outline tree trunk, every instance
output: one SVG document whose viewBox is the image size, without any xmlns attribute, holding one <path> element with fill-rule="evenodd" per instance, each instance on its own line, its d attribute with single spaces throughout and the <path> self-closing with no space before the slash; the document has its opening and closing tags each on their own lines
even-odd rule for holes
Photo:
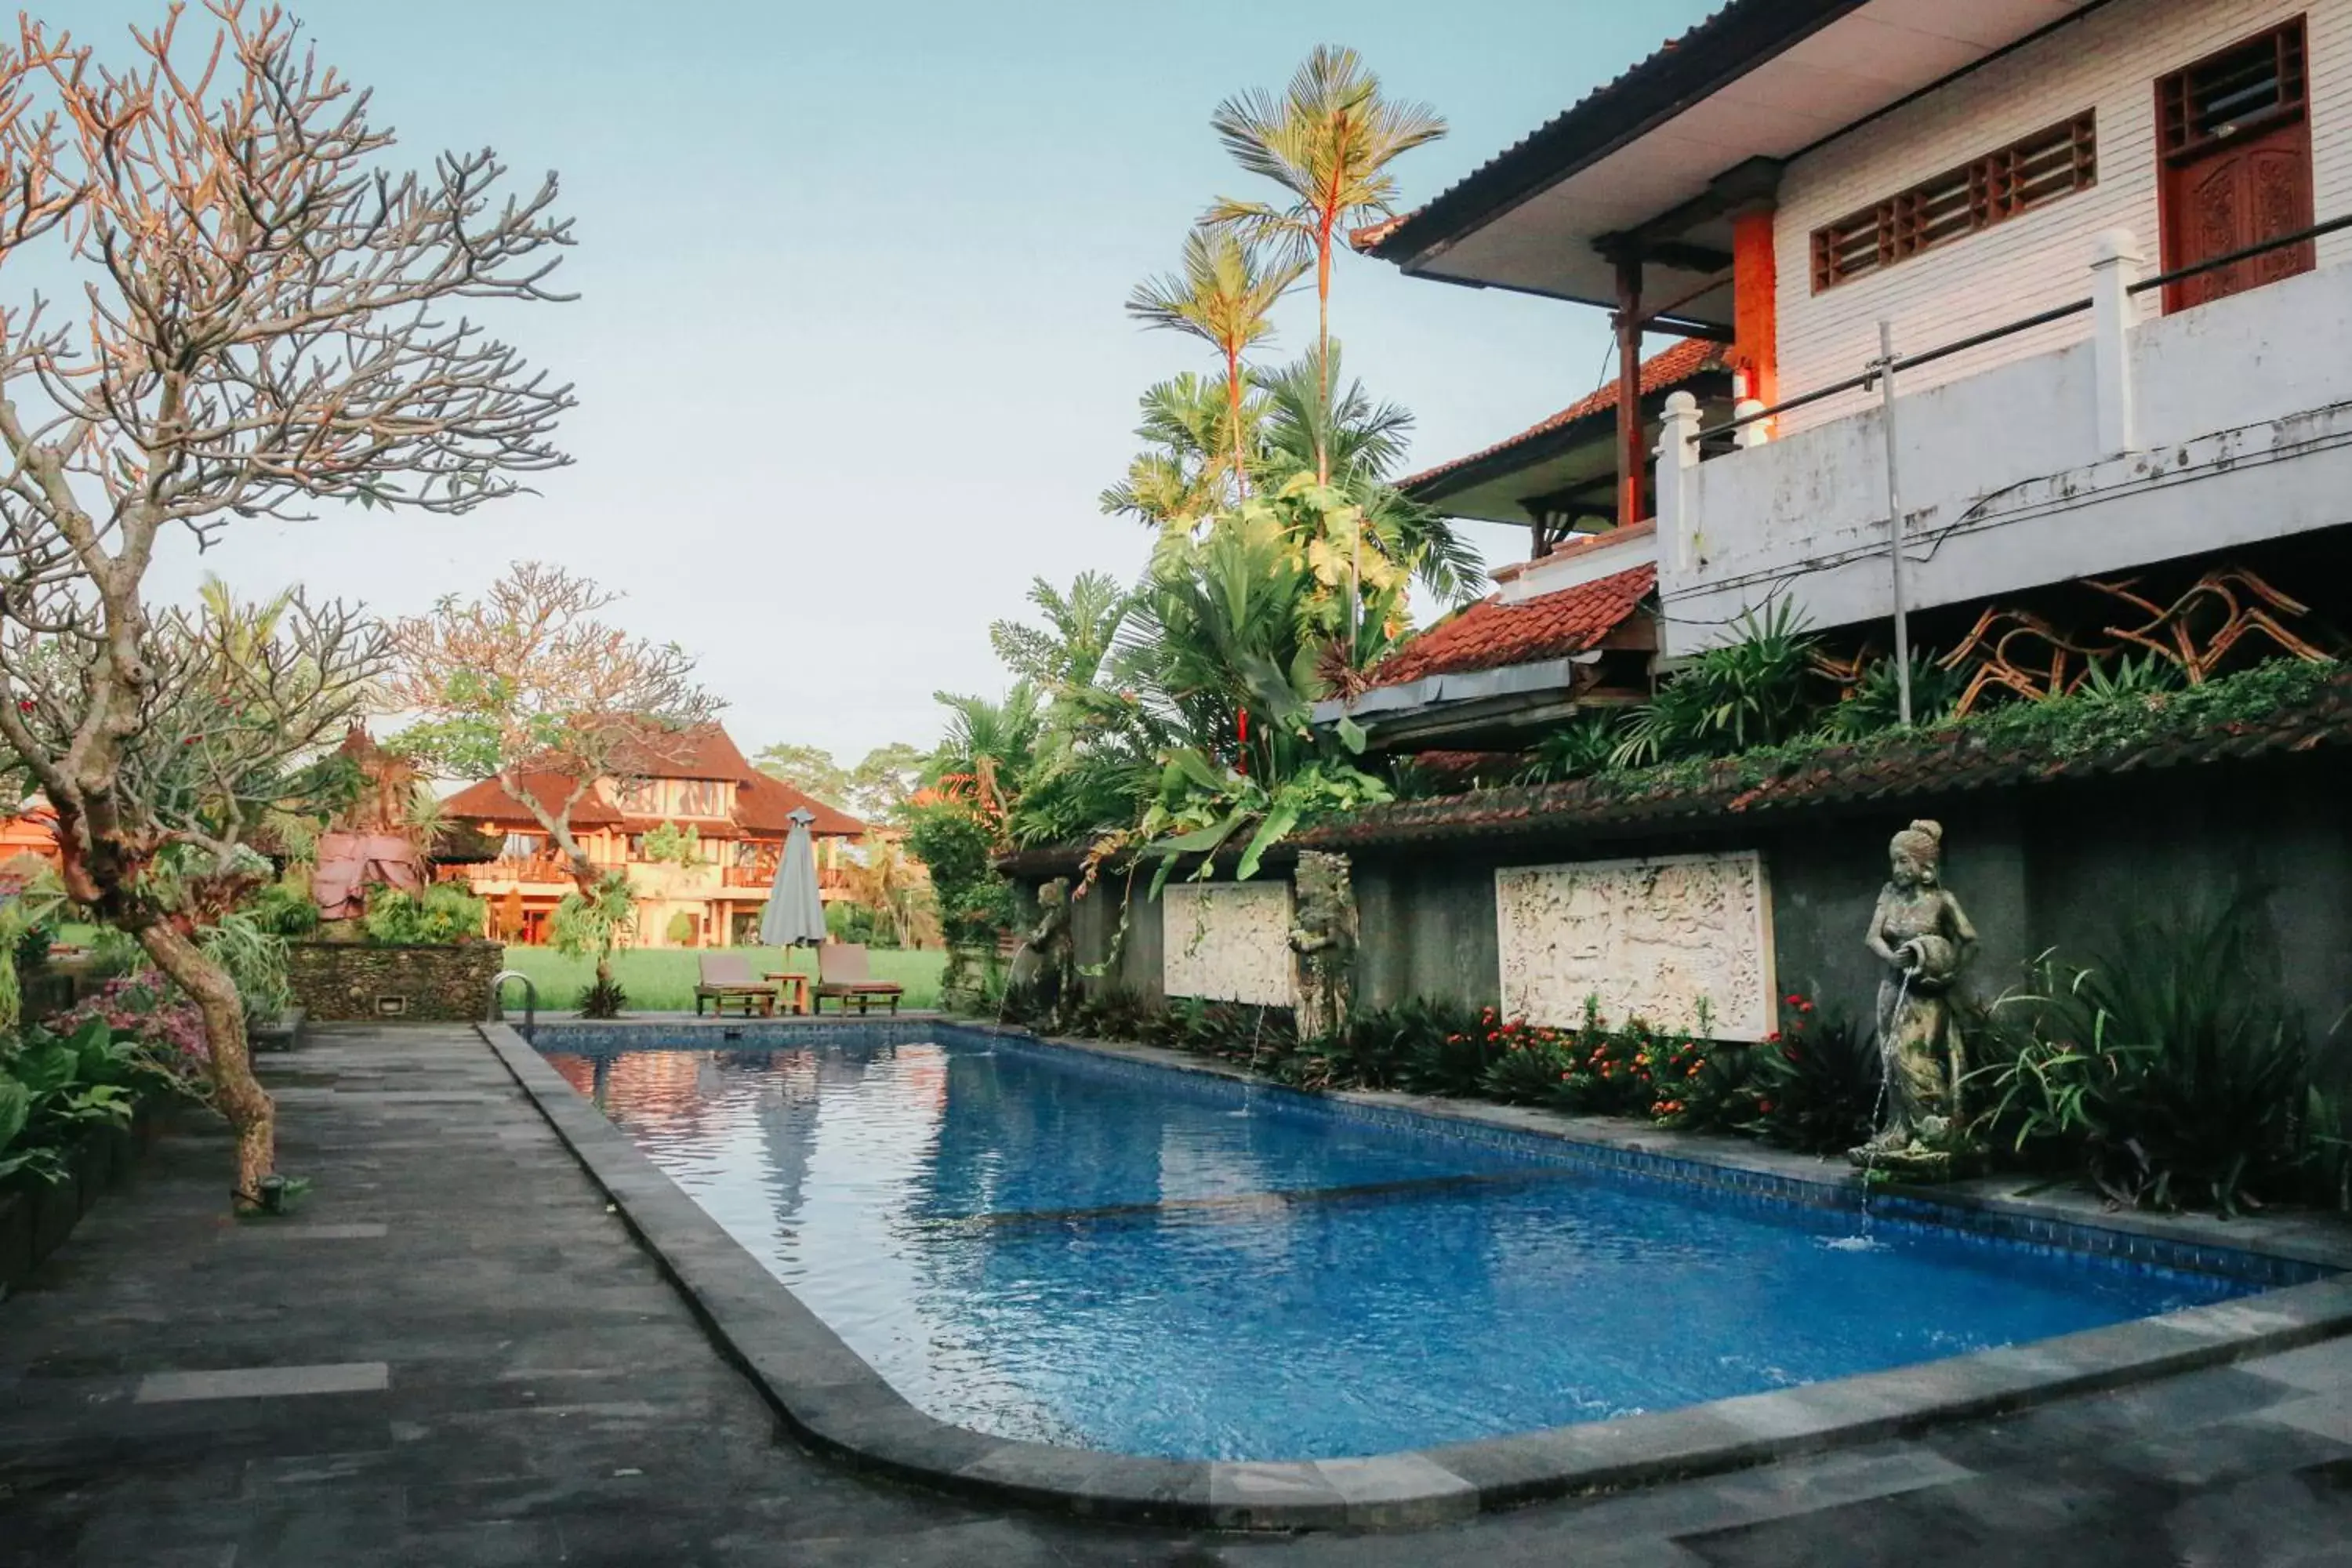
<svg viewBox="0 0 2352 1568">
<path fill-rule="evenodd" d="M 567 833 L 563 837 L 562 847 L 567 855 L 579 895 L 584 902 L 593 902 L 599 879 L 593 863 Z M 612 934 L 608 927 L 604 940 L 598 950 L 593 968 L 594 983 L 600 992 L 610 989 Z"/>
<path fill-rule="evenodd" d="M 229 974 L 194 942 L 167 922 L 155 921 L 136 933 L 142 947 L 158 967 L 198 1003 L 204 1021 L 216 1106 L 236 1134 L 237 1170 L 233 1202 L 237 1212 L 254 1212 L 261 1206 L 261 1182 L 275 1171 L 274 1104 L 253 1073 L 242 1001 Z"/>
<path fill-rule="evenodd" d="M 1243 440 L 1243 376 L 1239 350 L 1229 346 L 1226 351 L 1228 368 L 1228 402 L 1236 500 L 1244 501 L 1248 496 L 1248 481 Z"/>
<path fill-rule="evenodd" d="M 1319 217 L 1317 240 L 1318 310 L 1318 368 L 1319 403 L 1316 441 L 1318 484 L 1329 484 L 1328 448 L 1330 416 L 1328 302 L 1330 281 L 1332 230 L 1337 216 L 1336 207 L 1328 204 Z M 1336 202 L 1336 190 L 1331 200 Z"/>
</svg>

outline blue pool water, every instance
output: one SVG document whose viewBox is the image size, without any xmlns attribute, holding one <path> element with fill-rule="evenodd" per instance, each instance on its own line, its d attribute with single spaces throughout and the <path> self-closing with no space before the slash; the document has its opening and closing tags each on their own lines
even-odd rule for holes
<svg viewBox="0 0 2352 1568">
<path fill-rule="evenodd" d="M 1304 1099 L 1190 1074 L 1160 1073 L 935 1026 L 899 1028 L 933 1035 L 929 1043 L 885 1045 L 886 1031 L 823 1030 L 772 1047 L 567 1052 L 550 1039 L 550 1060 L 907 1398 L 939 1418 L 1009 1436 L 1171 1458 L 1307 1458 L 1375 1454 L 1670 1407 L 2047 1337 L 2245 1293 L 2235 1281 L 2045 1254 L 1921 1226 L 1882 1226 L 1861 1246 L 1852 1214 L 1760 1203 L 1565 1165 L 1540 1151 L 1352 1120 Z"/>
</svg>

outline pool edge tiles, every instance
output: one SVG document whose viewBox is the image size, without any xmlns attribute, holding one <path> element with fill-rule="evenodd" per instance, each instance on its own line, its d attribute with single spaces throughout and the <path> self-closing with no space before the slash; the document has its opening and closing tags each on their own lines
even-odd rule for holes
<svg viewBox="0 0 2352 1568">
<path fill-rule="evenodd" d="M 2352 1280 L 2337 1278 L 2016 1346 L 1668 1411 L 1356 1460 L 1247 1463 L 1147 1458 L 1012 1441 L 943 1423 L 916 1410 L 512 1030 L 494 1024 L 480 1031 L 529 1097 L 703 1320 L 721 1350 L 748 1373 L 787 1427 L 804 1442 L 850 1462 L 955 1492 L 1108 1519 L 1236 1528 L 1385 1528 L 1428 1524 L 1528 1500 L 1718 1470 L 2285 1349 L 2352 1331 Z M 653 1043 L 632 1026 L 613 1047 L 642 1047 Z M 961 1032 L 1028 1037 L 953 1025 Z"/>
</svg>

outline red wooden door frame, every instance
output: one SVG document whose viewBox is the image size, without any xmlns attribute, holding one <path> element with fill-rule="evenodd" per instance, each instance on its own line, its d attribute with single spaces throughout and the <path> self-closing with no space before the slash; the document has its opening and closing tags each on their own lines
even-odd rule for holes
<svg viewBox="0 0 2352 1568">
<path fill-rule="evenodd" d="M 2270 111 L 2232 135 L 2175 153 L 2165 149 L 2168 85 L 2212 60 L 2245 48 L 2251 38 L 2158 79 L 2155 84 L 2158 170 L 2158 214 L 2163 271 L 2172 271 L 2202 258 L 2311 226 L 2315 222 L 2309 89 L 2306 79 L 2302 98 L 2290 108 Z M 2166 286 L 2165 310 L 2175 311 L 2314 268 L 2316 247 L 2307 242 Z M 2190 188 L 2223 163 L 2237 165 L 2239 205 L 2229 238 L 2200 245 L 2191 231 Z M 2264 157 L 2278 158 L 2290 172 L 2284 200 L 2286 210 L 2264 224 L 2255 210 L 2256 182 L 2242 171 Z M 2299 35 L 2293 45 L 2296 58 L 2306 59 Z M 2305 24 L 2300 16 L 2286 26 L 2301 31 Z M 2285 29 L 2276 27 L 2256 38 L 2275 37 Z"/>
</svg>

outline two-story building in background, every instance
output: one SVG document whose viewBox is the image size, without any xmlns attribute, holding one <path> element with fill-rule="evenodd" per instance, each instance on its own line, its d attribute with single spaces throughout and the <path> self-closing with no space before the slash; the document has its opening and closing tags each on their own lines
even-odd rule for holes
<svg viewBox="0 0 2352 1568">
<path fill-rule="evenodd" d="M 1612 381 L 1535 428 L 1408 480 L 1407 490 L 1444 512 L 1528 526 L 1531 560 L 1501 572 L 1498 594 L 1413 644 L 1362 716 L 1398 748 L 1509 745 L 1580 704 L 1580 679 L 1602 701 L 1627 696 L 1605 651 L 1651 645 L 1668 660 L 1733 636 L 1744 615 L 1786 603 L 1853 649 L 1887 649 L 1899 607 L 1915 647 L 1984 659 L 2013 690 L 2081 672 L 2084 647 L 2188 648 L 2190 658 L 2310 650 L 2347 615 L 2352 447 L 2352 0 L 1736 0 L 1418 209 L 1357 236 L 1357 246 L 1418 277 L 1536 293 L 1612 311 L 1621 351 Z"/>
<path fill-rule="evenodd" d="M 635 942 L 639 946 L 720 945 L 754 942 L 794 810 L 810 812 L 818 851 L 821 896 L 830 902 L 845 890 L 839 848 L 868 832 L 865 824 L 752 767 L 725 731 L 714 724 L 696 732 L 682 754 L 659 763 L 649 776 L 624 781 L 602 780 L 572 809 L 571 825 L 576 838 L 599 868 L 625 872 L 639 895 Z M 506 941 L 541 942 L 549 915 L 574 882 L 533 816 L 491 779 L 470 784 L 445 800 L 444 814 L 500 840 L 497 859 L 445 868 L 443 875 L 461 877 L 490 904 L 492 925 Z M 551 806 L 569 792 L 565 781 L 533 776 L 524 785 Z M 657 859 L 648 853 L 648 836 L 673 847 L 692 828 L 692 853 Z"/>
</svg>

